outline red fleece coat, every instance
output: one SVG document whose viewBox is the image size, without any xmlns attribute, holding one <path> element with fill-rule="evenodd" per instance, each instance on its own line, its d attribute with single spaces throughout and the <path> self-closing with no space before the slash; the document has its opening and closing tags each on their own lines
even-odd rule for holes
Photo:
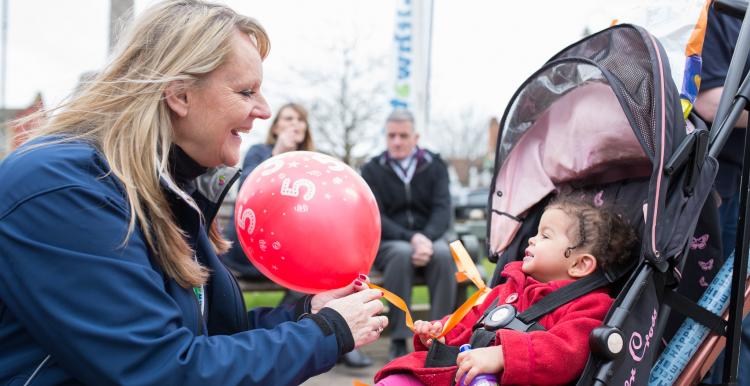
<svg viewBox="0 0 750 386">
<path fill-rule="evenodd" d="M 504 361 L 504 371 L 497 375 L 503 385 L 549 385 L 566 384 L 576 379 L 582 372 L 589 353 L 588 336 L 593 329 L 601 324 L 613 301 L 605 289 L 600 289 L 572 301 L 541 318 L 540 323 L 547 331 L 521 332 L 501 329 L 496 332 L 495 344 L 502 346 Z M 460 323 L 445 336 L 445 343 L 452 346 L 458 346 L 469 342 L 472 332 L 472 327 L 494 300 L 498 298 L 498 305 L 512 304 L 520 313 L 553 291 L 572 282 L 572 280 L 565 280 L 541 283 L 521 272 L 522 262 L 512 262 L 504 268 L 502 275 L 507 278 L 506 283 L 495 287 L 488 295 L 482 304 L 473 307 Z M 426 385 L 442 386 L 451 384 L 456 372 L 456 366 L 437 368 L 424 368 L 427 350 L 416 335 L 414 339 L 415 352 L 396 359 L 381 369 L 375 377 L 376 382 L 388 375 L 396 373 L 412 373 Z"/>
</svg>

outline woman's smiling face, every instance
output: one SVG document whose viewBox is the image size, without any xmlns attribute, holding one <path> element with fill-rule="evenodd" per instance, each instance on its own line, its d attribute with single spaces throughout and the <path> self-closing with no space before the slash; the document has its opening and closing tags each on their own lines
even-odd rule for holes
<svg viewBox="0 0 750 386">
<path fill-rule="evenodd" d="M 224 63 L 200 80 L 192 87 L 186 90 L 183 96 L 186 107 L 185 114 L 173 114 L 174 142 L 199 164 L 206 167 L 215 167 L 221 165 L 236 165 L 240 158 L 241 132 L 250 132 L 255 118 L 266 119 L 270 117 L 269 107 L 260 91 L 262 79 L 262 59 L 252 39 L 247 35 L 237 31 L 232 37 L 231 50 Z"/>
</svg>

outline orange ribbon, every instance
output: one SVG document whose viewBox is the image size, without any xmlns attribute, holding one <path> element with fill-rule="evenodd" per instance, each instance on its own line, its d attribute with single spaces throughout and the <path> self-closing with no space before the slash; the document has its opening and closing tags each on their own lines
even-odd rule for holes
<svg viewBox="0 0 750 386">
<path fill-rule="evenodd" d="M 490 290 L 485 284 L 476 266 L 468 253 L 460 241 L 455 241 L 450 244 L 450 249 L 455 263 L 457 267 L 456 281 L 460 283 L 470 279 L 476 286 L 479 289 L 451 315 L 443 327 L 441 333 L 434 338 L 440 338 L 444 336 L 459 323 L 474 305 L 481 303 L 486 295 Z M 400 297 L 381 287 L 368 282 L 370 288 L 377 289 L 383 292 L 384 298 L 394 306 L 403 311 L 406 316 L 406 324 L 412 332 L 414 330 L 413 319 L 409 310 L 405 303 Z"/>
</svg>

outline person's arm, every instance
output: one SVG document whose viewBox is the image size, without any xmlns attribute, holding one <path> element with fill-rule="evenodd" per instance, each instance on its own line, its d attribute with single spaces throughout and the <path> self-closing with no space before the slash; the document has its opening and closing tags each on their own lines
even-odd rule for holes
<svg viewBox="0 0 750 386">
<path fill-rule="evenodd" d="M 741 27 L 742 21 L 727 15 L 722 14 L 711 8 L 708 13 L 703 49 L 703 60 L 701 70 L 701 77 L 699 93 L 694 104 L 694 110 L 701 118 L 712 123 L 715 119 L 721 95 Z M 741 117 L 736 127 L 745 128 L 748 118 L 747 112 L 742 112 Z"/>
<path fill-rule="evenodd" d="M 504 370 L 502 374 L 502 384 L 565 384 L 572 381 L 582 372 L 589 353 L 588 338 L 591 331 L 602 324 L 603 319 L 612 303 L 612 299 L 604 293 L 596 293 L 587 295 L 572 302 L 565 309 L 555 312 L 561 314 L 560 318 L 549 330 L 525 333 L 511 330 L 498 330 L 496 343 L 502 346 L 504 361 Z M 548 317 L 555 317 L 554 313 Z"/>
<path fill-rule="evenodd" d="M 311 302 L 313 295 L 306 295 L 292 304 L 283 304 L 277 307 L 257 307 L 248 311 L 249 329 L 255 329 L 259 328 L 264 329 L 270 329 L 281 323 L 289 321 L 296 321 L 304 314 L 313 312 Z"/>
<path fill-rule="evenodd" d="M 449 178 L 446 166 L 438 157 L 434 162 L 439 164 L 435 166 L 437 170 L 432 199 L 432 208 L 430 216 L 427 223 L 421 233 L 433 241 L 443 236 L 450 226 L 451 218 L 451 199 L 449 189 Z"/>
<path fill-rule="evenodd" d="M 0 215 L 0 298 L 7 307 L 5 311 L 14 316 L 61 368 L 84 384 L 225 385 L 272 385 L 299 384 L 309 377 L 329 370 L 345 349 L 344 342 L 339 342 L 340 331 L 326 319 L 304 318 L 298 322 L 284 322 L 270 329 L 257 329 L 226 336 L 197 336 L 186 326 L 190 321 L 166 291 L 164 279 L 152 266 L 142 233 L 137 229 L 122 246 L 130 218 L 123 202 L 84 187 L 70 186 L 41 194 L 18 204 Z"/>
<path fill-rule="evenodd" d="M 417 233 L 416 231 L 407 229 L 398 223 L 392 220 L 385 215 L 381 209 L 381 238 L 385 240 L 399 240 L 410 241 L 414 234 Z"/>
<path fill-rule="evenodd" d="M 401 240 L 410 241 L 416 231 L 408 229 L 389 218 L 385 212 L 385 207 L 382 194 L 376 177 L 370 169 L 370 165 L 366 165 L 362 170 L 361 175 L 371 189 L 378 205 L 381 217 L 381 239 L 386 240 Z"/>
<path fill-rule="evenodd" d="M 252 171 L 259 165 L 264 161 L 270 158 L 270 154 L 266 145 L 259 144 L 251 147 L 246 153 L 243 162 L 242 166 L 242 170 L 239 182 L 239 186 L 242 186 L 243 182 Z"/>
<path fill-rule="evenodd" d="M 272 328 L 279 324 L 289 321 L 295 321 L 303 314 L 308 311 L 301 310 L 297 304 L 292 305 L 288 304 L 284 304 L 277 307 L 258 307 L 248 311 L 248 318 L 250 325 L 250 329 L 258 329 L 256 328 L 267 329 Z"/>
<path fill-rule="evenodd" d="M 706 90 L 702 90 L 697 97 L 694 106 L 696 113 L 703 119 L 708 122 L 712 122 L 715 120 L 721 95 L 724 89 L 723 87 L 717 87 Z M 746 128 L 748 120 L 748 111 L 743 111 L 740 116 L 740 117 L 735 126 L 737 128 Z"/>
</svg>

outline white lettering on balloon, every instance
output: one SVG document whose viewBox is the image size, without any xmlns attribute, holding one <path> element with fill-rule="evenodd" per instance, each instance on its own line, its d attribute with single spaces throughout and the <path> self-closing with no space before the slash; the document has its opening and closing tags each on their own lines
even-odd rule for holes
<svg viewBox="0 0 750 386">
<path fill-rule="evenodd" d="M 327 165 L 329 170 L 338 172 L 339 171 L 344 171 L 346 168 L 343 163 L 340 162 L 319 154 L 316 154 L 311 157 L 315 160 L 325 165 Z"/>
<path fill-rule="evenodd" d="M 256 218 L 254 213 L 252 209 L 248 208 L 244 208 L 240 205 L 240 212 L 241 214 L 239 220 L 239 225 L 241 229 L 246 231 L 248 234 L 252 234 L 254 230 L 256 223 Z M 245 224 L 249 221 L 249 224 Z"/>
<path fill-rule="evenodd" d="M 306 191 L 303 197 L 304 201 L 309 201 L 314 197 L 316 190 L 315 184 L 311 181 L 307 179 L 299 179 L 294 182 L 291 187 L 289 186 L 291 182 L 291 178 L 285 178 L 282 183 L 280 194 L 285 196 L 298 197 L 300 193 L 300 188 L 305 186 Z"/>
<path fill-rule="evenodd" d="M 645 355 L 646 351 L 650 345 L 650 341 L 654 334 L 654 330 L 658 313 L 656 309 L 654 309 L 651 319 L 651 325 L 645 339 L 645 343 L 640 333 L 636 332 L 632 333 L 629 343 L 629 349 L 631 356 L 636 362 L 640 362 Z"/>
<path fill-rule="evenodd" d="M 265 162 L 269 163 L 265 167 L 261 174 L 263 176 L 267 176 L 277 172 L 279 170 L 284 166 L 284 161 L 277 159 L 271 159 Z"/>
</svg>

